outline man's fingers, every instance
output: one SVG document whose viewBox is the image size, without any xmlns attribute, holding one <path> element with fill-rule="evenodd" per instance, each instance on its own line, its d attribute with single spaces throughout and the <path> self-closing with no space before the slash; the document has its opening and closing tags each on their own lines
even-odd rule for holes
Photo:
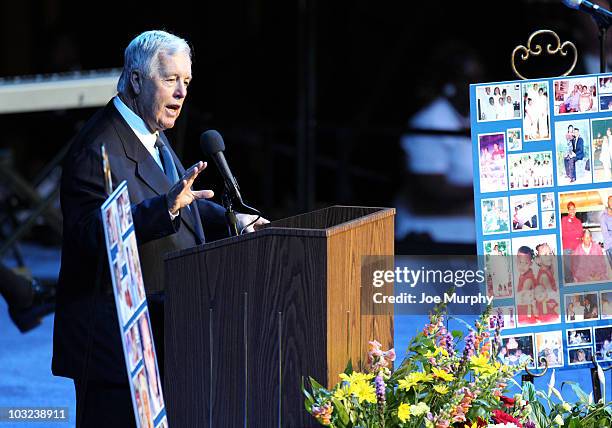
<svg viewBox="0 0 612 428">
<path fill-rule="evenodd" d="M 184 176 L 183 174 L 183 179 L 189 180 L 189 179 L 197 177 L 197 176 L 202 170 L 206 168 L 207 164 L 208 163 L 200 161 L 185 171 Z"/>
<path fill-rule="evenodd" d="M 262 229 L 265 225 L 270 223 L 270 221 L 262 217 L 255 222 L 253 226 L 254 230 L 258 230 Z"/>
<path fill-rule="evenodd" d="M 214 196 L 214 192 L 211 190 L 201 190 L 197 191 L 192 191 L 193 196 L 194 194 L 195 199 L 208 199 L 213 197 Z"/>
</svg>

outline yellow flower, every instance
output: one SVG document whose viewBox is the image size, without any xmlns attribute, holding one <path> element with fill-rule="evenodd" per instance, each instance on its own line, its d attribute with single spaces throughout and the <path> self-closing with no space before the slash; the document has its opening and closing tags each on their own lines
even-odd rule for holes
<svg viewBox="0 0 612 428">
<path fill-rule="evenodd" d="M 343 388 L 338 388 L 334 393 L 334 397 L 341 400 L 342 399 L 348 398 L 348 396 L 347 391 Z"/>
<path fill-rule="evenodd" d="M 401 422 L 404 423 L 407 421 L 410 416 L 410 406 L 405 403 L 401 403 L 398 409 L 398 417 Z"/>
<path fill-rule="evenodd" d="M 472 369 L 476 374 L 481 376 L 486 377 L 493 375 L 499 372 L 501 365 L 499 362 L 492 364 L 488 363 L 488 356 L 484 355 L 479 356 L 475 356 L 471 357 L 470 361 L 470 365 Z"/>
<path fill-rule="evenodd" d="M 442 395 L 443 395 L 449 392 L 449 388 L 447 386 L 443 385 L 436 385 L 433 387 L 436 392 Z"/>
<path fill-rule="evenodd" d="M 451 374 L 449 373 L 444 370 L 433 367 L 432 370 L 434 376 L 448 382 L 452 381 L 456 378 Z"/>
<path fill-rule="evenodd" d="M 357 397 L 359 403 L 366 401 L 372 403 L 377 403 L 375 388 L 372 384 L 363 381 L 359 381 L 351 384 L 349 388 L 349 393 Z"/>
<path fill-rule="evenodd" d="M 339 376 L 341 379 L 347 382 L 352 383 L 362 381 L 367 381 L 372 379 L 376 376 L 373 374 L 366 374 L 358 372 L 354 372 L 349 375 L 345 373 L 340 373 Z"/>
<path fill-rule="evenodd" d="M 399 380 L 398 385 L 401 389 L 408 391 L 412 387 L 416 385 L 421 382 L 428 382 L 433 380 L 433 375 L 422 372 L 412 372 L 407 376 L 403 379 Z"/>
<path fill-rule="evenodd" d="M 434 352 L 428 350 L 424 355 L 427 358 L 434 358 L 438 355 L 442 355 L 446 357 L 448 357 L 448 353 L 447 350 L 441 347 L 435 347 L 435 348 Z"/>
</svg>

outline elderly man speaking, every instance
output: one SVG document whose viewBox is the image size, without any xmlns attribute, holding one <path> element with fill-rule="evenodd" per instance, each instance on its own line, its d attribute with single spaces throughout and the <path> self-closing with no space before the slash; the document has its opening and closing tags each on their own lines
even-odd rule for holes
<svg viewBox="0 0 612 428">
<path fill-rule="evenodd" d="M 190 247 L 227 235 L 227 230 L 223 207 L 205 199 L 213 197 L 211 190 L 192 191 L 193 180 L 206 168 L 206 163 L 199 162 L 185 170 L 171 147 L 163 131 L 174 126 L 183 106 L 192 77 L 190 48 L 185 40 L 163 31 L 148 31 L 137 36 L 126 48 L 124 67 L 117 86 L 118 95 L 92 117 L 74 139 L 64 164 L 61 189 L 64 234 L 54 330 L 53 374 L 74 379 L 76 393 L 78 426 L 88 427 L 109 426 L 123 427 L 136 426 L 133 411 L 104 244 L 100 208 L 106 198 L 100 148 L 103 144 L 109 157 L 112 179 L 115 184 L 127 181 L 154 336 L 158 345 L 159 364 L 163 362 L 163 305 L 164 288 L 163 258 L 166 253 Z M 251 216 L 239 215 L 239 223 L 246 224 L 251 220 Z"/>
</svg>

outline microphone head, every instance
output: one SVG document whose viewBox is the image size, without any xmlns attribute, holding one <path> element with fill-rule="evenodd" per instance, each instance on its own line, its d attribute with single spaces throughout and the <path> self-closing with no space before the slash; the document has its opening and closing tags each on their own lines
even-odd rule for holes
<svg viewBox="0 0 612 428">
<path fill-rule="evenodd" d="M 579 9 L 580 5 L 583 1 L 584 0 L 562 0 L 563 3 L 568 7 L 575 9 Z"/>
<path fill-rule="evenodd" d="M 225 150 L 225 147 L 223 139 L 220 133 L 215 130 L 210 130 L 203 132 L 200 138 L 200 142 L 201 150 L 207 155 L 211 156 L 217 153 Z"/>
</svg>

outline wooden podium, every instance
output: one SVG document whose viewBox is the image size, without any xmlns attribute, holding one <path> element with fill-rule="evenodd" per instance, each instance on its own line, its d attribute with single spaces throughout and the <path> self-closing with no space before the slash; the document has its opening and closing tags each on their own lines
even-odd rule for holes
<svg viewBox="0 0 612 428">
<path fill-rule="evenodd" d="M 368 349 L 368 341 L 376 339 L 387 349 L 393 346 L 393 312 L 386 315 L 362 315 L 360 302 L 361 258 L 366 255 L 394 255 L 394 209 L 334 206 L 273 222 L 267 228 L 250 234 L 214 242 L 168 255 L 166 261 L 165 350 L 165 396 L 169 425 L 173 427 L 300 427 L 319 426 L 305 410 L 301 386 L 302 377 L 312 376 L 323 384 L 335 384 L 350 358 L 357 370 Z"/>
</svg>

